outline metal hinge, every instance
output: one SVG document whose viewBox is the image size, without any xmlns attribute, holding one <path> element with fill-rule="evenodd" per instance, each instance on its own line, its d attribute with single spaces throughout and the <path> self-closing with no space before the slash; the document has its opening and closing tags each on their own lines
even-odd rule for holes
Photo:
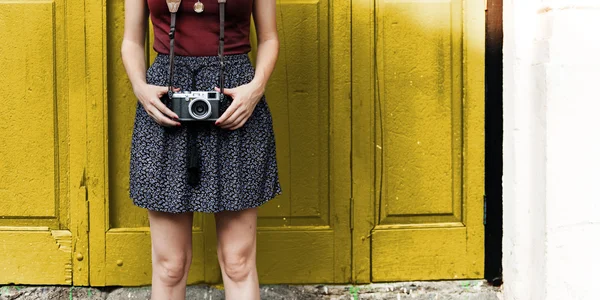
<svg viewBox="0 0 600 300">
<path fill-rule="evenodd" d="M 90 204 L 88 199 L 88 195 L 87 186 L 86 189 L 86 208 L 87 210 L 86 215 L 87 223 L 87 227 L 86 229 L 89 234 L 90 228 L 90 218 L 91 220 L 90 211 Z"/>
<path fill-rule="evenodd" d="M 488 0 L 484 0 L 484 8 L 486 12 L 488 9 Z"/>
<path fill-rule="evenodd" d="M 80 188 L 80 193 L 84 193 L 82 199 L 85 203 L 86 214 L 85 218 L 87 219 L 87 225 L 86 232 L 89 232 L 90 228 L 90 218 L 89 199 L 87 181 L 86 169 L 84 167 L 82 177 L 80 183 L 79 190 Z"/>
<path fill-rule="evenodd" d="M 349 204 L 350 210 L 350 229 L 353 230 L 354 226 L 354 208 L 353 210 L 354 199 L 352 198 L 350 198 L 350 206 Z"/>
<path fill-rule="evenodd" d="M 487 198 L 484 194 L 483 196 L 483 225 L 486 225 L 487 213 Z"/>
</svg>

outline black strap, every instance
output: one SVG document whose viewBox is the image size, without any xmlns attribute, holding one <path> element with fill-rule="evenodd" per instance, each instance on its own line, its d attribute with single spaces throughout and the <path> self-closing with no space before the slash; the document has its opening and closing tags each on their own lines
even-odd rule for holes
<svg viewBox="0 0 600 300">
<path fill-rule="evenodd" d="M 181 0 L 166 0 L 167 5 L 169 11 L 171 15 L 171 19 L 169 35 L 170 41 L 170 51 L 169 55 L 170 63 L 169 75 L 168 90 L 168 95 L 169 99 L 172 99 L 173 92 L 172 81 L 173 83 L 174 65 L 174 42 L 175 34 L 176 14 L 180 6 Z"/>
<path fill-rule="evenodd" d="M 220 25 L 219 44 L 218 52 L 220 67 L 219 73 L 220 79 L 219 87 L 221 96 L 220 100 L 223 101 L 224 99 L 223 91 L 224 87 L 224 54 L 223 56 L 224 48 L 224 36 L 225 10 L 225 6 L 226 0 L 218 0 L 219 6 Z"/>
<path fill-rule="evenodd" d="M 200 165 L 200 156 L 197 147 L 198 126 L 199 126 L 198 122 L 192 122 L 188 127 L 187 150 L 187 159 L 186 163 L 188 176 L 188 183 L 193 186 L 197 185 L 199 181 Z"/>
<path fill-rule="evenodd" d="M 170 42 L 170 49 L 169 58 L 170 66 L 169 71 L 168 94 L 169 99 L 172 99 L 173 91 L 173 85 L 172 87 L 174 72 L 174 44 L 175 30 L 176 16 L 176 12 L 171 12 L 171 21 L 169 34 Z"/>
<path fill-rule="evenodd" d="M 193 122 L 188 126 L 187 147 L 187 158 L 186 163 L 188 174 L 188 183 L 191 185 L 195 185 L 199 182 L 200 156 L 196 145 L 198 128 L 197 122 Z M 171 14 L 171 21 L 169 35 L 170 41 L 169 64 L 170 64 L 169 71 L 168 94 L 169 99 L 172 99 L 173 93 L 174 58 L 174 46 L 175 32 L 176 16 L 181 0 L 166 0 Z M 224 49 L 224 30 L 225 6 L 226 0 L 218 0 L 219 6 L 220 29 L 218 54 L 220 67 L 219 76 L 220 100 L 223 101 L 224 97 L 223 91 L 224 87 L 224 57 L 223 53 Z"/>
<path fill-rule="evenodd" d="M 173 85 L 174 63 L 174 44 L 175 34 L 176 14 L 181 0 L 166 0 L 171 14 L 171 19 L 169 35 L 170 41 L 169 63 L 170 63 L 169 71 L 168 94 L 170 100 L 173 94 Z M 219 84 L 221 101 L 225 100 L 223 92 L 224 86 L 224 46 L 225 14 L 225 6 L 226 0 L 218 0 L 219 6 L 219 18 L 220 26 L 219 41 L 218 54 L 220 67 L 219 70 Z"/>
</svg>

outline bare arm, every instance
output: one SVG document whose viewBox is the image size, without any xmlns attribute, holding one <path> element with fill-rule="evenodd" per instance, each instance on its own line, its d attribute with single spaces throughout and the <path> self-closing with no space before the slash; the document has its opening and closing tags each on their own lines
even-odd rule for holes
<svg viewBox="0 0 600 300">
<path fill-rule="evenodd" d="M 170 110 L 160 101 L 160 97 L 168 91 L 168 87 L 161 87 L 147 84 L 146 79 L 145 52 L 145 38 L 148 26 L 148 19 L 149 15 L 145 0 L 125 0 L 125 15 L 124 36 L 121 49 L 122 60 L 126 71 L 132 85 L 134 93 L 148 114 L 159 124 L 165 126 L 177 126 L 179 123 L 168 118 L 177 119 L 177 115 Z"/>
<path fill-rule="evenodd" d="M 279 48 L 279 41 L 276 26 L 276 0 L 254 0 L 253 15 L 257 33 L 258 41 L 256 65 L 254 78 L 250 83 L 231 89 L 224 89 L 224 93 L 234 98 L 234 100 L 231 105 L 221 117 L 215 123 L 225 129 L 235 130 L 243 126 L 252 113 L 255 107 L 264 93 L 266 85 L 273 71 L 278 56 Z"/>
<path fill-rule="evenodd" d="M 277 60 L 279 49 L 279 41 L 276 26 L 276 0 L 255 0 L 254 5 L 253 14 L 257 33 L 258 41 L 255 76 L 253 82 L 259 86 L 263 92 L 275 66 Z"/>
</svg>

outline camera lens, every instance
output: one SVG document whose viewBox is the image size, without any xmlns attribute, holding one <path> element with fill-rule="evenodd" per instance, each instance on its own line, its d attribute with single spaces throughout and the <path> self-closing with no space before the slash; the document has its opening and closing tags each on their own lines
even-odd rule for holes
<svg viewBox="0 0 600 300">
<path fill-rule="evenodd" d="M 189 111 L 190 115 L 196 119 L 200 120 L 205 119 L 210 116 L 211 110 L 209 103 L 206 100 L 202 99 L 195 99 L 190 103 L 189 107 Z"/>
<path fill-rule="evenodd" d="M 205 103 L 200 101 L 196 101 L 192 106 L 192 110 L 193 110 L 195 114 L 200 115 L 204 115 L 208 110 L 208 105 Z"/>
</svg>

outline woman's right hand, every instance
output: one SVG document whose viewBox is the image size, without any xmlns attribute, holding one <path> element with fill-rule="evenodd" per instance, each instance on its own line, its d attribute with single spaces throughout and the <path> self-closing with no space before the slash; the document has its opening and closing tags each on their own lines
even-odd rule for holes
<svg viewBox="0 0 600 300">
<path fill-rule="evenodd" d="M 150 84 L 145 84 L 134 90 L 135 95 L 149 116 L 153 118 L 159 125 L 168 127 L 181 126 L 181 123 L 176 121 L 179 117 L 160 100 L 168 91 L 168 87 L 152 85 Z M 178 88 L 174 88 L 174 91 L 178 91 Z"/>
</svg>

